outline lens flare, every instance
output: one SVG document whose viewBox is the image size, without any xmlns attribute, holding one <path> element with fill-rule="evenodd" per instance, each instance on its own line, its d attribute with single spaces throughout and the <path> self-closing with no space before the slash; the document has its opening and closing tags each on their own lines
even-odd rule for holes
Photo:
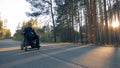
<svg viewBox="0 0 120 68">
<path fill-rule="evenodd" d="M 118 28 L 119 26 L 120 25 L 117 17 L 116 17 L 112 19 L 114 20 L 113 21 L 112 24 L 111 24 L 113 28 Z"/>
<path fill-rule="evenodd" d="M 113 28 L 115 28 L 119 27 L 119 23 L 117 22 L 113 22 L 112 25 Z"/>
</svg>

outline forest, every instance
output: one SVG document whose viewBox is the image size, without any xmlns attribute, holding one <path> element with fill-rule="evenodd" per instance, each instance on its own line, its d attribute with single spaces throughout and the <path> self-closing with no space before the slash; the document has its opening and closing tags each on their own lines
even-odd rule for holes
<svg viewBox="0 0 120 68">
<path fill-rule="evenodd" d="M 120 1 L 118 0 L 26 0 L 31 6 L 31 8 L 32 12 L 26 12 L 26 15 L 32 17 L 36 18 L 37 19 L 33 19 L 31 18 L 34 28 L 39 36 L 42 42 L 71 42 L 85 44 L 91 43 L 98 44 L 120 44 L 120 16 L 120 10 L 119 12 L 120 6 Z M 42 15 L 48 15 L 48 13 L 51 17 L 52 22 L 52 26 L 46 26 L 40 27 L 40 24 L 38 23 L 37 18 Z M 22 40 L 23 38 L 20 33 L 23 29 L 23 28 L 27 26 L 26 23 L 28 22 L 23 22 L 23 24 L 21 28 L 19 30 L 19 26 L 13 38 L 17 40 Z M 37 25 L 39 24 L 39 26 Z"/>
</svg>

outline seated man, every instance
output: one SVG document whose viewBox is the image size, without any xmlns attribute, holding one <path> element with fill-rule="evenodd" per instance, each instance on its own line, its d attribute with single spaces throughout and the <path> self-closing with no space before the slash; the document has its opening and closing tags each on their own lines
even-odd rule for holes
<svg viewBox="0 0 120 68">
<path fill-rule="evenodd" d="M 28 42 L 29 44 L 30 42 L 31 47 L 34 48 L 36 48 L 32 45 L 34 45 L 33 41 L 37 42 L 36 43 L 36 47 L 40 48 L 38 47 L 40 47 L 39 44 L 39 37 L 32 28 L 32 23 L 30 22 L 28 22 L 28 27 L 27 27 L 23 30 L 24 38 L 25 36 Z"/>
</svg>

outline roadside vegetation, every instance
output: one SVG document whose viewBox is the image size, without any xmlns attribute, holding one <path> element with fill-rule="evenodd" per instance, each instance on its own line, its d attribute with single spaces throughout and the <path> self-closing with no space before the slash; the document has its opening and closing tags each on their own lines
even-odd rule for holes
<svg viewBox="0 0 120 68">
<path fill-rule="evenodd" d="M 41 42 L 67 42 L 78 43 L 81 45 L 89 44 L 93 44 L 103 46 L 120 46 L 119 43 L 120 45 L 120 1 L 118 0 L 54 0 L 54 2 L 51 1 L 53 0 L 26 0 L 31 6 L 31 8 L 32 12 L 26 12 L 26 15 L 30 17 L 34 28 L 38 35 L 39 35 Z M 23 26 L 19 26 L 19 23 L 16 32 L 13 37 L 14 40 L 19 40 L 19 41 L 23 40 L 23 35 L 22 37 L 21 33 L 26 26 L 28 21 L 24 21 L 22 25 Z M 52 25 L 47 24 L 49 25 L 41 26 L 41 25 L 37 18 L 38 18 L 43 15 L 47 15 L 50 16 Z M 4 34 L 1 32 L 2 36 L 0 36 L 1 37 L 5 36 L 5 37 L 10 35 L 10 31 L 8 29 L 7 32 Z M 3 29 L 0 31 L 4 30 L 5 29 L 1 28 L 0 29 Z"/>
</svg>

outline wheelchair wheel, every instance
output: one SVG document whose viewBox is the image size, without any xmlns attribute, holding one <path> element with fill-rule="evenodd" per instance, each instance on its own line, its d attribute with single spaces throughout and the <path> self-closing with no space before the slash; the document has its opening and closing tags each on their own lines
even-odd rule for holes
<svg viewBox="0 0 120 68">
<path fill-rule="evenodd" d="M 25 51 L 27 51 L 27 44 L 25 44 Z"/>
<path fill-rule="evenodd" d="M 38 46 L 37 49 L 39 50 L 41 46 Z"/>
<path fill-rule="evenodd" d="M 24 48 L 24 43 L 22 42 L 20 46 L 20 49 L 23 50 Z"/>
<path fill-rule="evenodd" d="M 40 48 L 41 47 L 36 48 L 39 50 Z"/>
</svg>

